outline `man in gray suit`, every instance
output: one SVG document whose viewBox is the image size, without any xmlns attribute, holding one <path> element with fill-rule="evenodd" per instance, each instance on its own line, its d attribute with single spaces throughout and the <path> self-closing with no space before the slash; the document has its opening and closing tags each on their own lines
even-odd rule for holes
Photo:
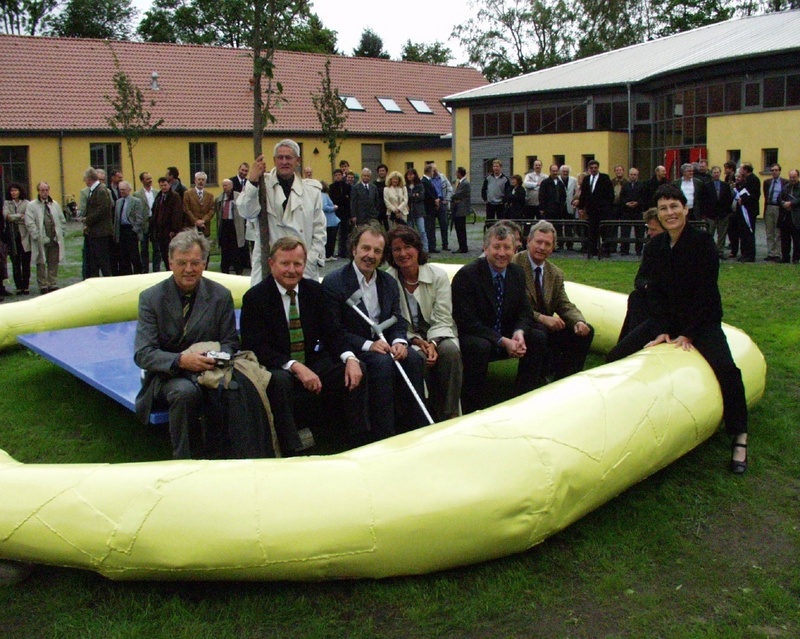
<svg viewBox="0 0 800 639">
<path fill-rule="evenodd" d="M 115 213 L 113 223 L 112 270 L 116 275 L 142 274 L 142 265 L 139 243 L 144 236 L 144 227 L 146 216 L 145 210 L 140 199 L 132 196 L 132 187 L 130 183 L 123 180 L 118 184 L 119 196 L 115 204 Z"/>
<path fill-rule="evenodd" d="M 134 347 L 134 360 L 145 372 L 143 386 L 136 399 L 136 413 L 147 424 L 155 401 L 165 403 L 169 406 L 169 426 L 174 459 L 189 458 L 199 453 L 199 419 L 205 408 L 204 396 L 196 381 L 199 374 L 215 368 L 215 360 L 204 353 L 187 351 L 195 342 L 219 342 L 221 350 L 231 354 L 238 349 L 238 341 L 232 296 L 228 289 L 202 276 L 209 253 L 209 241 L 195 229 L 179 232 L 169 244 L 169 263 L 173 276 L 142 292 L 139 299 L 138 321 Z"/>
<path fill-rule="evenodd" d="M 379 218 L 378 189 L 374 184 L 371 184 L 371 170 L 365 167 L 361 173 L 361 182 L 352 186 L 350 198 L 350 215 L 353 226 L 364 224 Z"/>
<path fill-rule="evenodd" d="M 86 237 L 87 259 L 87 277 L 108 276 L 112 275 L 110 252 L 110 245 L 113 235 L 113 205 L 110 191 L 102 184 L 98 171 L 90 167 L 84 173 L 84 180 L 89 190 L 85 206 L 84 227 L 84 233 Z"/>
</svg>

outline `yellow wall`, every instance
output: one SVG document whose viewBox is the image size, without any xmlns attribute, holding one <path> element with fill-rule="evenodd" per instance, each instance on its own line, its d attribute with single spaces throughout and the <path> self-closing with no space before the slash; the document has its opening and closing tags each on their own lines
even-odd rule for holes
<svg viewBox="0 0 800 639">
<path fill-rule="evenodd" d="M 581 132 L 532 135 L 519 135 L 514 137 L 514 165 L 518 173 L 524 173 L 527 166 L 526 157 L 536 155 L 543 161 L 546 174 L 548 166 L 552 163 L 554 155 L 564 155 L 566 164 L 571 166 L 573 174 L 576 175 L 585 169 L 582 165 L 582 155 L 593 155 L 600 164 L 601 171 L 609 174 L 615 164 L 628 165 L 628 137 L 626 133 L 612 132 Z"/>
<path fill-rule="evenodd" d="M 155 180 L 166 173 L 167 166 L 177 166 L 184 185 L 191 186 L 192 180 L 189 170 L 189 142 L 217 142 L 217 164 L 219 181 L 235 174 L 241 161 L 253 162 L 252 137 L 237 136 L 223 137 L 189 135 L 165 137 L 156 136 L 142 139 L 134 149 L 135 181 L 124 140 L 110 136 L 66 137 L 62 139 L 63 177 L 64 182 L 62 190 L 62 169 L 59 157 L 59 142 L 58 137 L 0 138 L 0 146 L 28 146 L 31 187 L 43 180 L 50 184 L 52 197 L 63 203 L 69 195 L 76 198 L 84 185 L 81 176 L 90 163 L 90 143 L 120 143 L 122 147 L 122 170 L 124 178 L 139 188 L 138 173 L 149 171 Z M 413 162 L 420 170 L 426 161 L 433 160 L 443 169 L 452 156 L 449 149 L 436 149 L 428 151 L 383 152 L 383 161 L 393 170 L 404 171 L 406 162 Z M 315 137 L 292 137 L 303 147 L 303 166 L 312 166 L 314 177 L 330 181 L 331 175 L 327 146 Z M 337 159 L 348 159 L 353 171 L 360 172 L 361 148 L 362 143 L 384 144 L 384 138 L 360 138 L 345 139 Z M 264 154 L 271 157 L 274 145 L 285 136 L 268 136 L 263 139 Z M 221 187 L 213 184 L 209 190 L 215 194 L 221 192 Z M 315 147 L 320 153 L 313 154 Z"/>
<path fill-rule="evenodd" d="M 453 152 L 453 161 L 454 167 L 463 166 L 469 170 L 470 164 L 470 136 L 471 132 L 470 125 L 471 120 L 470 115 L 470 110 L 467 108 L 455 108 L 454 113 Z"/>
<path fill-rule="evenodd" d="M 709 152 L 709 163 L 721 166 L 728 158 L 728 150 L 741 150 L 741 161 L 752 163 L 756 171 L 760 172 L 765 168 L 763 164 L 763 149 L 777 148 L 779 161 L 783 169 L 782 176 L 788 177 L 788 170 L 800 167 L 800 130 L 797 126 L 800 110 L 781 111 L 709 117 L 707 123 L 707 144 Z"/>
</svg>

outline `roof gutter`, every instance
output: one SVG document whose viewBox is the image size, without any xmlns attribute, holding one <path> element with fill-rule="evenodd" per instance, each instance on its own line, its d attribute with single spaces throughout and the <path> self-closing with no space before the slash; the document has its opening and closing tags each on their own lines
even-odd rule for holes
<svg viewBox="0 0 800 639">
<path fill-rule="evenodd" d="M 59 166 L 60 178 L 60 185 L 61 195 L 60 204 L 66 210 L 65 174 L 63 151 L 63 141 L 64 135 L 63 130 L 59 130 L 58 145 Z"/>
</svg>

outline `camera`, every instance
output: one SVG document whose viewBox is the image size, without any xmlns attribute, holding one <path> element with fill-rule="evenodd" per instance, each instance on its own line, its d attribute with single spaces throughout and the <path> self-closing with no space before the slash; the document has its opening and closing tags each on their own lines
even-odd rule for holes
<svg viewBox="0 0 800 639">
<path fill-rule="evenodd" d="M 221 367 L 229 363 L 231 359 L 231 355 L 229 353 L 220 351 L 207 351 L 206 356 L 211 358 L 215 360 L 215 364 L 217 367 Z"/>
</svg>

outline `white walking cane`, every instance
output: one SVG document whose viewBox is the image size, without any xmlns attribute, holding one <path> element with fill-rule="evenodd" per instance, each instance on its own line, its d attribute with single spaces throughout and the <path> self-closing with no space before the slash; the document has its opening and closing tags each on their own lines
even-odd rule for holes
<svg viewBox="0 0 800 639">
<path fill-rule="evenodd" d="M 383 332 L 387 328 L 393 325 L 397 322 L 397 318 L 394 316 L 379 324 L 375 322 L 357 306 L 358 302 L 362 299 L 363 293 L 359 288 L 346 300 L 346 304 L 352 308 L 370 327 L 376 337 L 388 344 Z M 410 391 L 421 409 L 429 424 L 433 424 L 434 421 L 399 361 L 392 356 L 395 364 Z"/>
</svg>

